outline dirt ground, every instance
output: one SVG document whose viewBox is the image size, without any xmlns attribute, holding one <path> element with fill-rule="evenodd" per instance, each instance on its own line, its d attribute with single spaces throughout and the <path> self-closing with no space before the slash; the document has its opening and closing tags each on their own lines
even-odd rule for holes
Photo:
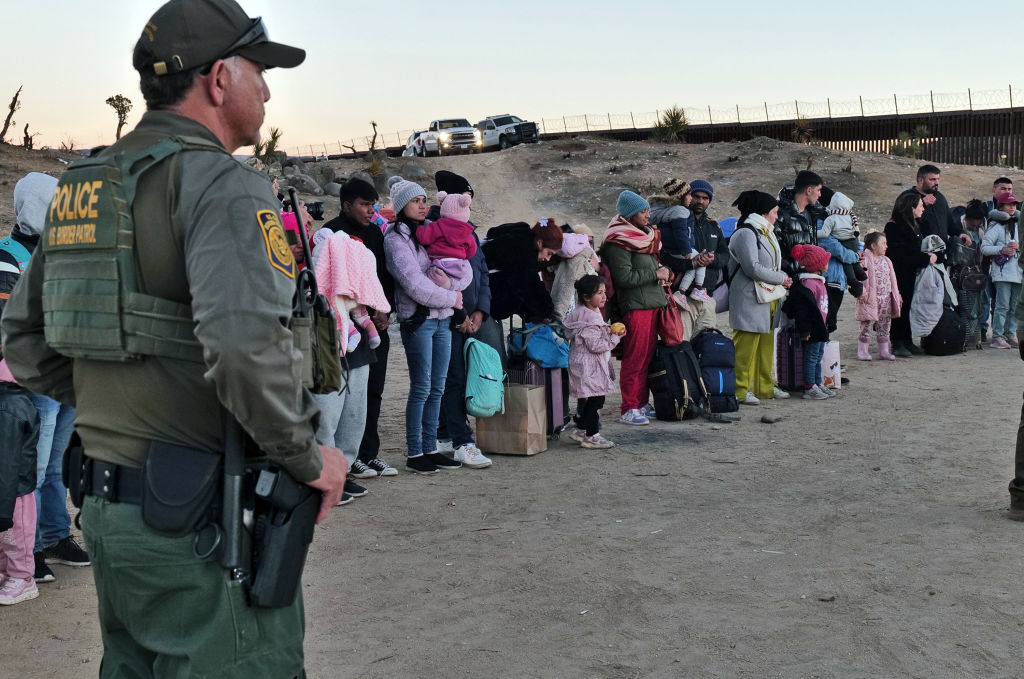
<svg viewBox="0 0 1024 679">
<path fill-rule="evenodd" d="M 953 357 L 862 363 L 854 359 L 853 303 L 846 299 L 837 333 L 852 382 L 837 399 L 821 402 L 792 399 L 742 410 L 740 423 L 719 425 L 698 421 L 631 427 L 617 424 L 618 396 L 608 398 L 604 434 L 619 445 L 609 451 L 585 451 L 564 440 L 532 458 L 496 457 L 492 469 L 368 480 L 370 495 L 336 509 L 316 534 L 305 576 L 307 666 L 311 677 L 1019 677 L 1024 610 L 1019 591 L 1024 559 L 1015 545 L 1024 528 L 1004 518 L 1024 371 L 1015 352 L 988 349 Z M 552 144 L 466 158 L 417 160 L 429 173 L 444 165 L 470 177 L 479 196 L 474 220 L 486 225 L 549 214 L 604 227 L 617 191 L 661 176 L 711 176 L 718 192 L 712 206 L 717 216 L 733 215 L 727 204 L 744 188 L 778 189 L 807 148 L 764 140 L 704 147 L 675 147 L 582 140 L 583 151 L 560 151 Z M 90 570 L 56 566 L 57 582 L 42 586 L 39 599 L 0 611 L 0 675 L 34 679 L 97 674 L 101 653 Z M 853 153 L 853 173 L 841 172 L 851 155 L 820 151 L 814 168 L 855 199 L 868 227 L 879 226 L 896 193 L 913 178 L 909 162 Z M 382 426 L 386 458 L 401 461 L 406 379 L 400 341 L 394 341 Z M 999 169 L 950 167 L 943 172 L 943 190 L 954 204 L 985 193 Z M 0 184 L 21 173 L 0 153 Z M 9 220 L 11 183 L 1 188 L 0 212 Z M 612 163 L 637 164 L 623 175 L 606 174 Z M 777 424 L 762 424 L 761 414 L 783 415 Z M 594 157 L 573 167 L 576 156 L 595 149 Z M 556 171 L 566 152 L 567 173 Z"/>
</svg>

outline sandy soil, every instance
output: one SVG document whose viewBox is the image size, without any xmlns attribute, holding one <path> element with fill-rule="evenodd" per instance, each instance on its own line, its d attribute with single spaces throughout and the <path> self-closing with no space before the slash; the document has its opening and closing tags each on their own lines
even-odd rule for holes
<svg viewBox="0 0 1024 679">
<path fill-rule="evenodd" d="M 367 481 L 371 494 L 335 511 L 318 532 L 305 576 L 308 669 L 311 677 L 911 677 L 1018 676 L 1024 609 L 1019 592 L 1021 526 L 1005 519 L 1022 372 L 1016 352 L 988 350 L 952 357 L 864 363 L 853 360 L 853 304 L 846 300 L 838 334 L 853 384 L 828 402 L 780 401 L 742 410 L 739 424 L 663 423 L 631 428 L 614 422 L 619 398 L 608 399 L 605 434 L 619 445 L 610 451 L 583 451 L 565 440 L 533 458 L 496 457 L 493 468 Z M 430 172 L 444 164 L 473 178 L 483 225 L 551 213 L 603 227 L 618 189 L 664 175 L 694 176 L 715 167 L 717 215 L 744 187 L 778 188 L 806 148 L 760 140 L 707 147 L 664 147 L 584 141 L 601 155 L 584 169 L 555 172 L 564 152 L 549 145 L 475 157 L 417 161 Z M 58 582 L 43 586 L 39 599 L 0 611 L 2 676 L 33 678 L 95 675 L 101 655 L 90 570 L 56 566 Z M 905 162 L 854 153 L 854 174 L 840 172 L 850 156 L 817 151 L 827 182 L 852 194 L 869 223 L 877 223 L 913 172 Z M 406 377 L 399 342 L 395 342 L 382 431 L 389 460 L 400 462 Z M 951 167 L 943 173 L 944 189 L 954 204 L 984 192 L 999 169 Z M 638 164 L 628 177 L 601 176 L 613 155 Z M 758 422 L 767 411 L 784 417 L 774 425 Z"/>
</svg>

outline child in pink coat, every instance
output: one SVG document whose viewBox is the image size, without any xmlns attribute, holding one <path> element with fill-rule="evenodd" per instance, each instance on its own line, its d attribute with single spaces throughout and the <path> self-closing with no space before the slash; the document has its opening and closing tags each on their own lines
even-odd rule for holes
<svg viewBox="0 0 1024 679">
<path fill-rule="evenodd" d="M 891 320 L 901 315 L 902 300 L 892 262 L 885 255 L 887 248 L 887 240 L 884 233 L 876 231 L 867 234 L 864 240 L 863 261 L 863 269 L 867 274 L 862 295 L 857 300 L 855 318 L 861 323 L 858 338 L 858 360 L 872 360 L 869 349 L 871 328 L 876 329 L 879 357 L 885 360 L 896 360 L 890 349 L 890 334 Z"/>
<path fill-rule="evenodd" d="M 416 239 L 425 249 L 433 265 L 427 270 L 427 276 L 439 287 L 451 289 L 451 279 L 463 279 L 473 274 L 468 260 L 476 253 L 477 242 L 474 236 L 474 227 L 469 223 L 471 196 L 464 194 L 449 194 L 441 190 L 437 195 L 441 215 L 439 219 L 419 227 L 416 232 Z"/>
<path fill-rule="evenodd" d="M 599 411 L 603 407 L 606 395 L 617 390 L 614 380 L 614 371 L 611 351 L 619 342 L 621 333 L 616 335 L 606 323 L 601 312 L 607 300 L 606 287 L 603 278 L 597 275 L 585 275 L 575 283 L 580 304 L 564 318 L 563 323 L 570 343 L 569 370 L 570 392 L 579 399 L 575 421 L 582 429 L 574 429 L 569 437 L 580 443 L 581 447 L 595 449 L 611 448 L 615 444 L 600 435 L 600 424 Z"/>
</svg>

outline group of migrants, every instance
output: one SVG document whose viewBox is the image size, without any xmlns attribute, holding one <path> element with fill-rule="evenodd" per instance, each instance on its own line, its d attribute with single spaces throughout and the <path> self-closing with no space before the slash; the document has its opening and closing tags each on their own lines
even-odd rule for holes
<svg viewBox="0 0 1024 679">
<path fill-rule="evenodd" d="M 466 407 L 466 342 L 473 338 L 493 347 L 507 364 L 504 322 L 516 316 L 530 324 L 555 324 L 569 343 L 569 383 L 578 408 L 567 436 L 584 448 L 603 449 L 616 445 L 601 434 L 600 416 L 607 394 L 621 392 L 620 423 L 646 426 L 654 416 L 647 373 L 659 341 L 659 316 L 666 307 L 677 307 L 687 336 L 716 325 L 716 295 L 726 290 L 735 352 L 736 391 L 743 405 L 758 405 L 764 399 L 790 397 L 773 376 L 777 352 L 775 330 L 785 324 L 803 343 L 803 399 L 824 400 L 837 395 L 822 381 L 822 355 L 847 291 L 856 299 L 857 359 L 871 361 L 870 340 L 875 334 L 879 359 L 891 360 L 923 353 L 913 338 L 930 336 L 946 308 L 978 328 L 973 345 L 980 349 L 990 327 L 992 348 L 1019 347 L 1015 309 L 1021 286 L 1016 198 L 1009 177 L 996 179 L 989 201 L 974 199 L 952 210 L 939 188 L 940 169 L 928 164 L 918 170 L 916 185 L 900 194 L 884 229 L 861 229 L 851 198 L 825 186 L 819 175 L 805 170 L 777 195 L 745 190 L 733 204 L 740 214 L 729 238 L 707 212 L 716 192 L 708 180 L 669 178 L 651 199 L 623 190 L 599 248 L 587 225 L 560 225 L 548 218 L 493 227 L 481 242 L 472 218 L 474 190 L 467 179 L 446 169 L 435 173 L 435 202 L 421 185 L 393 176 L 385 208 L 374 185 L 353 177 L 340 188 L 340 213 L 309 236 L 309 250 L 292 245 L 298 267 L 312 268 L 335 313 L 346 370 L 342 389 L 314 396 L 320 411 L 316 440 L 343 451 L 349 466 L 341 505 L 369 492 L 359 481 L 400 473 L 381 454 L 380 416 L 391 348 L 389 325 L 396 319 L 409 373 L 405 418 L 405 470 L 425 476 L 463 467 L 482 469 L 493 465 L 476 444 Z M 19 387 L 1 362 L 3 454 L 0 459 L 0 573 L 4 574 L 0 605 L 37 597 L 36 583 L 55 580 L 50 564 L 89 566 L 89 556 L 71 535 L 60 468 L 73 429 L 74 409 Z M 0 245 L 0 284 L 12 290 L 38 243 L 58 180 L 33 172 L 15 185 L 15 230 Z M 951 280 L 976 263 L 985 279 L 973 296 L 964 297 Z M 297 215 L 282 211 L 285 225 L 294 229 Z M 314 222 L 304 208 L 298 214 L 308 229 Z M 616 388 L 613 351 L 621 361 Z M 951 264 L 950 251 L 970 253 Z"/>
</svg>

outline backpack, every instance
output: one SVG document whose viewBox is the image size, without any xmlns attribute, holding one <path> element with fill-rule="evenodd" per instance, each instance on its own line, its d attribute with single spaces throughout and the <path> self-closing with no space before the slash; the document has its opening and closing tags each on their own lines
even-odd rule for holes
<svg viewBox="0 0 1024 679">
<path fill-rule="evenodd" d="M 708 414 L 708 393 L 701 376 L 700 364 L 689 342 L 684 341 L 679 344 L 671 346 L 659 345 L 649 366 L 648 379 L 653 398 L 657 420 L 676 421 Z"/>
<path fill-rule="evenodd" d="M 735 394 L 736 377 L 735 372 L 735 348 L 732 341 L 715 328 L 704 329 L 691 339 L 691 344 L 700 364 L 702 379 L 708 392 L 709 409 L 713 412 L 734 412 L 739 410 L 739 404 Z"/>
<path fill-rule="evenodd" d="M 509 352 L 512 357 L 520 357 L 524 355 L 540 364 L 544 368 L 568 368 L 569 354 L 569 344 L 564 337 L 560 325 L 527 323 L 524 328 L 510 330 L 509 338 Z"/>
<path fill-rule="evenodd" d="M 965 349 L 966 332 L 967 328 L 964 320 L 949 301 L 947 295 L 947 300 L 943 305 L 943 309 L 939 320 L 929 335 L 921 338 L 920 343 L 921 347 L 926 354 L 937 356 L 952 355 L 962 353 Z"/>
<path fill-rule="evenodd" d="M 464 356 L 466 368 L 465 400 L 467 412 L 477 418 L 486 418 L 503 411 L 505 375 L 502 370 L 500 355 L 492 346 L 474 338 L 468 338 L 464 347 Z"/>
</svg>

